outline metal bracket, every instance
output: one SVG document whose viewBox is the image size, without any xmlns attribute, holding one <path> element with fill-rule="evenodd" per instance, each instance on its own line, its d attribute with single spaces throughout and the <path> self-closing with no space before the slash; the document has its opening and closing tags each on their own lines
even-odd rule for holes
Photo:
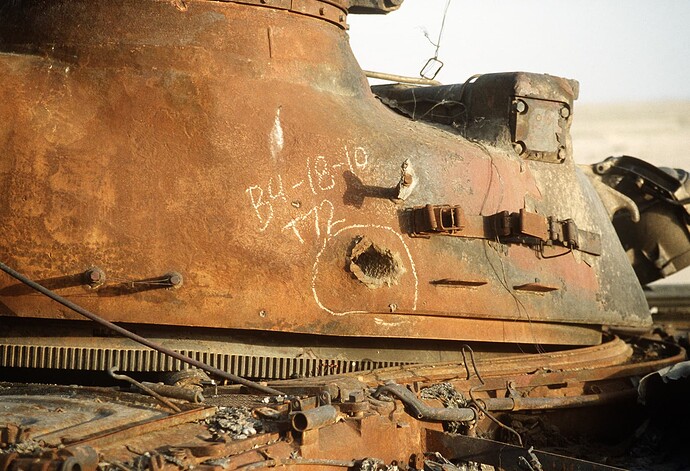
<svg viewBox="0 0 690 471">
<path fill-rule="evenodd" d="M 435 233 L 440 233 L 453 234 L 465 228 L 463 222 L 465 218 L 463 210 L 460 206 L 440 205 L 434 205 L 428 204 L 425 206 L 412 209 L 413 219 L 412 217 L 413 231 L 414 235 L 421 235 Z"/>
<path fill-rule="evenodd" d="M 601 236 L 596 233 L 586 231 L 579 229 L 573 220 L 569 219 L 562 221 L 558 221 L 553 218 L 549 218 L 549 242 L 558 245 L 562 245 L 571 249 L 578 250 L 594 255 L 601 255 L 602 251 Z"/>
<path fill-rule="evenodd" d="M 580 230 L 572 219 L 559 220 L 552 216 L 548 217 L 522 209 L 517 213 L 502 211 L 490 216 L 467 216 L 461 207 L 456 205 L 429 205 L 411 208 L 411 235 L 416 236 L 445 235 L 470 238 L 480 238 L 507 243 L 516 243 L 536 247 L 547 245 L 557 245 L 595 255 L 601 255 L 602 251 L 601 236 L 596 233 Z"/>
<path fill-rule="evenodd" d="M 562 163 L 567 156 L 566 139 L 569 125 L 568 121 L 571 114 L 570 106 L 565 103 L 541 99 L 522 97 L 515 97 L 513 101 L 510 124 L 513 147 L 517 154 L 526 159 L 554 163 Z"/>
</svg>

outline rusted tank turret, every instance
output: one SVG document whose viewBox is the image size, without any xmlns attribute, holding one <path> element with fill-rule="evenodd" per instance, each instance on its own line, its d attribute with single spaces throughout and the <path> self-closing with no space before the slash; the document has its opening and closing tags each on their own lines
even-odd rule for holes
<svg viewBox="0 0 690 471">
<path fill-rule="evenodd" d="M 348 3 L 344 0 L 259 1 L 25 0 L 5 3 L 0 12 L 0 178 L 1 260 L 68 298 L 114 322 L 127 323 L 174 348 L 256 377 L 285 377 L 309 359 L 333 359 L 336 371 L 358 366 L 444 358 L 462 342 L 498 342 L 506 350 L 516 344 L 589 345 L 601 342 L 601 325 L 638 329 L 651 324 L 644 296 L 598 196 L 574 164 L 570 131 L 578 82 L 550 76 L 524 73 L 490 74 L 461 85 L 425 87 L 388 86 L 372 92 L 349 47 L 346 27 Z M 176 366 L 133 344 L 112 338 L 77 321 L 78 317 L 5 276 L 0 279 L 3 365 L 99 369 L 107 355 L 123 355 L 122 369 L 170 369 Z"/>
<path fill-rule="evenodd" d="M 690 263 L 687 173 L 654 169 L 630 157 L 612 158 L 588 168 L 575 166 L 570 131 L 578 89 L 577 81 L 523 72 L 484 75 L 454 86 L 370 86 L 349 50 L 347 12 L 381 13 L 396 9 L 403 0 L 13 0 L 0 6 L 0 272 L 0 470 L 80 471 L 246 471 L 275 468 L 287 471 L 447 471 L 478 468 L 615 470 L 626 444 L 639 451 L 644 429 L 658 442 L 686 443 L 676 434 L 688 420 L 664 397 L 653 418 L 672 418 L 673 440 L 659 440 L 654 423 L 639 416 L 638 398 L 653 404 L 660 384 L 684 375 L 686 352 L 680 346 L 639 335 L 627 339 L 620 331 L 642 332 L 652 322 L 631 262 L 642 280 L 666 275 Z M 587 451 L 569 429 L 616 444 L 601 465 L 562 455 L 568 443 L 577 444 L 577 456 Z M 670 218 L 674 231 L 660 242 L 646 236 L 646 229 Z M 610 407 L 596 418 L 582 413 L 590 406 Z M 629 261 L 609 218 L 613 217 L 631 257 Z M 626 436 L 613 440 L 609 425 L 619 426 Z"/>
</svg>

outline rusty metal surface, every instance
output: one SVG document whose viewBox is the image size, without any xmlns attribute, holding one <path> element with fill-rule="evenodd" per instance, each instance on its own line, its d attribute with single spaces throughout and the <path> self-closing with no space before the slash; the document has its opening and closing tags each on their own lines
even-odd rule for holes
<svg viewBox="0 0 690 471">
<path fill-rule="evenodd" d="M 392 381 L 417 387 L 424 387 L 441 382 L 451 382 L 457 390 L 466 392 L 472 390 L 477 398 L 502 398 L 508 391 L 517 400 L 509 407 L 516 410 L 522 407 L 537 409 L 545 408 L 576 407 L 588 404 L 600 404 L 621 400 L 635 394 L 630 388 L 630 378 L 643 376 L 664 367 L 684 360 L 686 351 L 674 345 L 658 342 L 641 341 L 633 347 L 617 338 L 610 339 L 602 345 L 565 351 L 519 356 L 514 355 L 487 359 L 464 356 L 464 361 L 459 363 L 412 365 L 378 370 L 367 373 L 352 374 L 360 381 L 372 387 Z M 277 388 L 290 391 L 298 384 L 311 384 L 313 388 L 331 388 L 331 394 L 337 397 L 337 383 L 332 376 L 299 381 L 284 381 L 273 383 Z M 526 399 L 524 403 L 518 404 L 520 398 Z M 531 398 L 536 398 L 536 402 L 530 402 Z M 653 355 L 644 354 L 650 350 Z"/>
<path fill-rule="evenodd" d="M 105 430 L 121 428 L 130 429 L 133 424 L 167 416 L 166 412 L 143 406 L 127 405 L 109 402 L 106 406 L 102 399 L 65 397 L 45 395 L 3 395 L 0 411 L 4 423 L 17 423 L 32 430 L 28 438 L 39 440 L 50 446 L 56 446 L 63 443 L 82 441 L 86 437 L 98 434 Z"/>
<path fill-rule="evenodd" d="M 520 457 L 525 457 L 529 455 L 524 448 L 503 443 L 455 434 L 456 435 L 429 430 L 427 437 L 428 443 L 433 443 L 435 449 L 449 460 L 467 461 L 481 463 L 493 466 L 503 470 L 518 470 L 531 469 L 521 464 Z M 538 459 L 541 467 L 538 469 L 558 471 L 566 470 L 573 471 L 622 471 L 622 468 L 596 463 L 590 461 L 566 457 L 541 451 L 534 451 L 535 455 Z"/>
<path fill-rule="evenodd" d="M 632 347 L 617 337 L 606 341 L 600 345 L 572 350 L 536 354 L 518 355 L 494 358 L 476 358 L 476 365 L 489 383 L 492 377 L 503 377 L 507 375 L 521 376 L 536 371 L 549 374 L 572 374 L 577 371 L 583 374 L 592 374 L 588 369 L 613 367 L 619 369 L 633 354 Z M 425 364 L 386 368 L 359 375 L 362 381 L 372 384 L 393 380 L 406 383 L 418 381 L 443 381 L 460 379 L 467 375 L 467 366 L 462 361 L 462 356 L 458 355 L 458 359 L 452 363 Z M 684 355 L 683 351 L 675 351 L 675 355 Z M 562 368 L 567 368 L 568 373 L 558 371 Z"/>
<path fill-rule="evenodd" d="M 647 353 L 632 358 L 620 353 L 622 343 L 614 339 L 605 345 L 543 354 L 542 359 L 550 356 L 561 372 L 579 372 L 583 375 L 567 379 L 550 376 L 554 371 L 522 371 L 523 358 L 505 358 L 495 360 L 503 365 L 501 374 L 469 356 L 465 368 L 477 378 L 482 374 L 488 388 L 492 379 L 500 380 L 505 388 L 493 396 L 469 383 L 454 379 L 449 387 L 455 388 L 470 414 L 449 407 L 423 393 L 426 387 L 441 385 L 431 380 L 425 385 L 381 385 L 378 395 L 356 376 L 332 376 L 330 386 L 306 379 L 281 383 L 304 388 L 292 390 L 292 396 L 269 397 L 250 408 L 200 407 L 179 403 L 189 410 L 172 414 L 162 412 L 148 397 L 90 388 L 0 384 L 0 438 L 0 463 L 7 469 L 23 469 L 30 464 L 38 469 L 57 469 L 70 457 L 84 459 L 84 469 L 116 467 L 121 470 L 199 469 L 206 471 L 224 469 L 257 469 L 277 466 L 295 469 L 308 465 L 320 469 L 348 468 L 365 470 L 397 465 L 422 470 L 426 461 L 466 460 L 495 465 L 498 460 L 505 469 L 519 469 L 520 456 L 529 459 L 532 452 L 544 469 L 614 469 L 607 466 L 529 448 L 464 436 L 473 433 L 494 436 L 483 408 L 495 411 L 571 407 L 601 405 L 616 399 L 620 405 L 625 396 L 636 391 L 631 380 L 662 364 L 671 365 L 684 350 L 659 342 L 637 341 L 627 348 Z M 220 389 L 204 391 L 216 401 L 237 401 L 238 393 Z M 549 377 L 548 388 L 541 389 L 517 380 L 519 376 Z M 443 422 L 459 420 L 465 423 L 462 433 L 443 433 Z M 597 352 L 610 360 L 582 368 Z M 92 407 L 94 397 L 100 397 L 100 410 Z M 611 368 L 619 368 L 621 376 L 611 375 Z M 387 400 L 386 394 L 394 391 L 400 391 Z M 119 410 L 117 417 L 105 412 Z M 92 464 L 88 457 L 98 457 Z"/>
<path fill-rule="evenodd" d="M 259 384 L 268 397 L 248 396 L 239 385 L 206 387 L 210 408 L 183 401 L 197 396 L 178 393 L 164 401 L 171 414 L 150 397 L 103 388 L 0 383 L 0 470 L 137 470 L 255 470 L 269 467 L 373 470 L 433 467 L 424 453 L 449 452 L 433 437 L 452 424 L 463 433 L 497 435 L 497 426 L 520 435 L 501 421 L 516 411 L 575 408 L 630 400 L 635 378 L 685 358 L 683 349 L 662 343 L 602 337 L 602 324 L 643 329 L 651 323 L 642 294 L 597 194 L 573 162 L 569 132 L 577 82 L 533 74 L 500 74 L 444 89 L 469 101 L 467 126 L 428 125 L 395 114 L 372 95 L 347 43 L 345 10 L 395 10 L 401 1 L 279 0 L 256 1 L 36 0 L 11 2 L 0 9 L 0 215 L 4 225 L 0 259 L 110 322 L 127 323 L 139 340 L 152 331 L 166 347 L 204 360 L 223 377 L 257 387 L 232 375 L 251 370 L 259 378 L 287 377 L 299 371 L 323 376 Z M 105 369 L 117 364 L 124 371 L 175 370 L 179 365 L 77 321 L 72 313 L 16 283 L 0 277 L 1 366 L 18 367 Z M 535 245 L 503 237 L 440 237 L 464 229 L 463 221 L 474 221 L 505 213 L 513 224 L 507 234 L 539 239 Z M 413 208 L 445 208 L 429 214 L 430 237 L 416 237 L 410 218 Z M 454 411 L 442 395 L 431 391 L 454 391 Z M 383 364 L 398 366 L 364 373 L 356 369 Z M 547 246 L 553 231 L 567 249 Z M 524 343 L 540 353 L 515 355 Z M 510 466 L 526 460 L 511 448 Z M 585 251 L 579 239 L 600 245 Z M 574 463 L 551 455 L 553 465 Z M 466 340 L 481 348 L 476 357 Z"/>
<path fill-rule="evenodd" d="M 0 258 L 38 281 L 49 281 L 58 292 L 111 321 L 346 336 L 476 340 L 554 344 L 597 344 L 597 325 L 647 326 L 649 322 L 642 295 L 594 192 L 578 177 L 570 155 L 563 164 L 524 161 L 512 151 L 472 143 L 458 135 L 395 115 L 373 97 L 349 49 L 345 32 L 329 22 L 282 10 L 235 3 L 189 1 L 183 10 L 168 2 L 63 0 L 55 2 L 21 2 L 4 7 L 0 21 L 1 128 L 0 213 L 6 222 Z M 578 228 L 602 234 L 602 256 L 574 253 L 547 259 L 529 247 L 479 240 L 411 239 L 402 214 L 409 208 L 429 204 L 461 204 L 467 215 L 524 210 L 576 220 Z M 395 281 L 373 289 L 348 271 L 353 241 L 365 237 L 400 260 Z M 0 315 L 13 317 L 75 318 L 61 309 L 5 278 L 0 281 Z M 408 160 L 416 171 L 416 185 L 404 200 L 395 200 L 402 164 Z M 106 281 L 97 287 L 73 285 L 74 276 L 94 267 L 103 271 Z M 178 272 L 185 281 L 176 290 L 151 281 Z M 386 273 L 387 257 L 377 256 L 365 268 L 373 273 Z M 557 290 L 545 292 L 513 289 L 536 281 Z"/>
</svg>

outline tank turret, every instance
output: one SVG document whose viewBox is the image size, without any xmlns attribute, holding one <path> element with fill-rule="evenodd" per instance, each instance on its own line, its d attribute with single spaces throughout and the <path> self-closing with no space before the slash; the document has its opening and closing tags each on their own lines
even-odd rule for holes
<svg viewBox="0 0 690 471">
<path fill-rule="evenodd" d="M 1 183 L 0 214 L 3 224 L 0 259 L 44 285 L 115 322 L 128 324 L 172 347 L 255 376 L 286 376 L 300 362 L 328 358 L 339 368 L 443 358 L 457 351 L 457 342 L 495 343 L 506 350 L 521 345 L 592 345 L 600 342 L 602 325 L 644 330 L 651 322 L 642 291 L 597 194 L 574 163 L 570 133 L 578 82 L 551 76 L 518 72 L 485 75 L 463 84 L 431 87 L 386 86 L 371 90 L 348 45 L 345 0 L 260 1 L 38 0 L 6 3 L 0 11 L 0 122 Z M 2 340 L 3 365 L 97 369 L 102 355 L 131 355 L 131 369 L 175 367 L 77 321 L 78 317 L 9 278 L 1 278 L 0 313 L 7 328 Z M 68 349 L 63 364 L 47 353 L 39 360 L 27 360 L 29 349 L 37 345 L 52 353 Z M 357 2 L 358 8 L 394 8 L 401 2 Z M 272 367 L 237 367 L 261 360 Z"/>
</svg>

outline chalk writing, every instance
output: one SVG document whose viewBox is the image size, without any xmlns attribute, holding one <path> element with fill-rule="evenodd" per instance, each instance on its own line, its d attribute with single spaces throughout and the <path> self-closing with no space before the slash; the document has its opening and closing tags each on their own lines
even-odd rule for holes
<svg viewBox="0 0 690 471">
<path fill-rule="evenodd" d="M 342 221 L 334 221 L 334 206 L 327 198 L 323 198 L 317 205 L 302 205 L 301 200 L 304 196 L 302 188 L 306 181 L 310 193 L 314 196 L 331 192 L 336 188 L 343 169 L 349 169 L 354 175 L 368 167 L 369 159 L 367 151 L 362 147 L 349 148 L 344 145 L 342 154 L 337 157 L 321 155 L 305 159 L 304 173 L 299 181 L 286 182 L 283 174 L 271 175 L 265 184 L 254 184 L 248 187 L 246 191 L 258 223 L 259 232 L 264 232 L 272 223 L 276 216 L 277 205 L 287 208 L 299 208 L 304 206 L 304 210 L 295 217 L 292 211 L 290 220 L 282 226 L 282 230 L 291 230 L 299 242 L 303 244 L 307 224 L 313 226 L 317 239 L 329 233 L 334 224 Z M 279 128 L 279 111 L 276 115 L 276 128 L 281 131 L 272 142 L 282 142 L 282 128 Z"/>
<path fill-rule="evenodd" d="M 312 207 L 309 211 L 294 218 L 282 228 L 285 229 L 291 229 L 301 244 L 305 242 L 302 234 L 307 230 L 311 230 L 309 222 L 313 222 L 313 230 L 317 239 L 331 234 L 333 227 L 338 224 L 344 222 L 344 220 L 334 220 L 335 210 L 334 205 L 328 200 L 323 200 L 319 205 Z"/>
</svg>

